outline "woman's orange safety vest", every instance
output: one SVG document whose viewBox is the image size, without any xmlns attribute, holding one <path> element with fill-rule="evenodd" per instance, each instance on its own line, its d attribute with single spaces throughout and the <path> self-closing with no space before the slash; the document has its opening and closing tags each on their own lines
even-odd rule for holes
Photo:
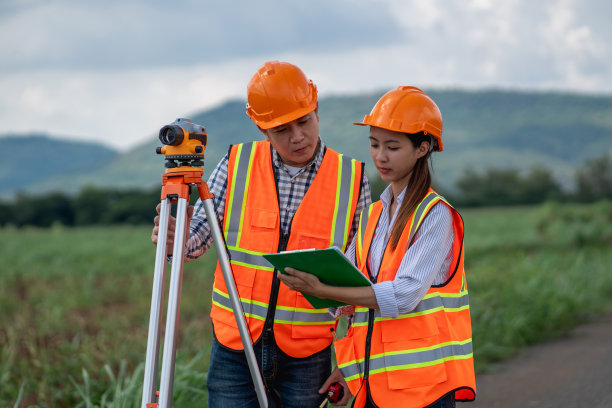
<svg viewBox="0 0 612 408">
<path fill-rule="evenodd" d="M 393 280 L 407 249 L 413 242 L 420 226 L 431 208 L 439 202 L 450 207 L 452 215 L 455 238 L 452 250 L 453 258 L 447 283 L 432 286 L 414 310 L 394 318 L 383 318 L 378 310 L 356 307 L 354 319 L 346 337 L 335 343 L 337 363 L 352 393 L 356 397 L 354 406 L 359 407 L 364 405 L 369 393 L 371 399 L 378 407 L 426 407 L 453 391 L 457 401 L 470 401 L 475 399 L 475 378 L 472 348 L 472 335 L 467 287 L 463 262 L 463 222 L 459 214 L 445 200 L 430 189 L 407 223 L 395 250 L 387 244 L 376 282 Z M 379 200 L 361 214 L 356 247 L 356 264 L 365 275 L 369 276 L 367 262 L 371 244 L 383 206 Z"/>
<path fill-rule="evenodd" d="M 303 358 L 322 350 L 331 344 L 332 334 L 330 330 L 336 323 L 326 309 L 314 309 L 300 292 L 290 290 L 285 284 L 278 285 L 278 296 L 273 288 L 275 269 L 261 255 L 286 250 L 314 248 L 320 249 L 336 246 L 342 250 L 346 248 L 360 193 L 363 164 L 327 148 L 319 169 L 292 219 L 289 236 L 283 239 L 280 229 L 279 203 L 272 164 L 271 145 L 267 140 L 231 146 L 229 155 L 227 189 L 223 227 L 224 235 L 239 296 L 253 343 L 261 336 L 266 320 L 273 325 L 275 340 L 281 350 L 292 357 Z M 232 309 L 222 272 L 218 263 L 215 275 L 211 313 L 215 335 L 221 344 L 235 350 L 242 350 L 243 346 Z"/>
</svg>

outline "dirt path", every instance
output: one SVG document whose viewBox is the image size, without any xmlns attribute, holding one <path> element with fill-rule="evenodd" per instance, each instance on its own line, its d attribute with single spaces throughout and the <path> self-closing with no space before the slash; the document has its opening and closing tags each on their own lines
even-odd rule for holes
<svg viewBox="0 0 612 408">
<path fill-rule="evenodd" d="M 578 327 L 568 337 L 529 348 L 515 358 L 499 365 L 494 373 L 477 376 L 477 400 L 471 403 L 458 404 L 459 408 L 577 408 L 612 408 L 612 318 Z"/>
</svg>

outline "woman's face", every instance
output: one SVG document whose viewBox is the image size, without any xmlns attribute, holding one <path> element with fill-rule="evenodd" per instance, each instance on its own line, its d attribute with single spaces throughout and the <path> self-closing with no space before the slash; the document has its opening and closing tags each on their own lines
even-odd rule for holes
<svg viewBox="0 0 612 408">
<path fill-rule="evenodd" d="M 371 126 L 370 129 L 370 152 L 373 162 L 377 169 L 383 181 L 391 184 L 394 193 L 398 194 L 408 183 L 411 174 L 417 160 L 427 153 L 430 144 L 426 142 L 422 143 L 419 147 L 415 148 L 406 134 Z"/>
</svg>

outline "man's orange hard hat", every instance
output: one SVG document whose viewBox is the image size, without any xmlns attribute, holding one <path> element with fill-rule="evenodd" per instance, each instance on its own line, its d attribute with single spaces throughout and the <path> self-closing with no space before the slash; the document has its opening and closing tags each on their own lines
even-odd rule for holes
<svg viewBox="0 0 612 408">
<path fill-rule="evenodd" d="M 270 61 L 265 63 L 253 76 L 247 86 L 247 101 L 246 110 L 249 117 L 262 129 L 267 129 L 287 123 L 304 116 L 317 108 L 317 91 L 316 87 L 297 66 L 286 62 Z"/>
<path fill-rule="evenodd" d="M 443 123 L 440 110 L 433 100 L 420 89 L 412 86 L 401 86 L 396 89 L 390 91 L 383 95 L 375 105 L 369 115 L 365 115 L 364 120 L 353 124 L 362 126 L 369 125 L 397 132 L 413 134 L 421 132 L 435 137 L 434 151 L 443 151 L 442 133 Z"/>
</svg>

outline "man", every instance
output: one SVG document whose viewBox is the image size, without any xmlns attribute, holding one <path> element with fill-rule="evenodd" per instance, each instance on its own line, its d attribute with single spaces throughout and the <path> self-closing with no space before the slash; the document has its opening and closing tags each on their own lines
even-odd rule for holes
<svg viewBox="0 0 612 408">
<path fill-rule="evenodd" d="M 332 331 L 336 324 L 325 309 L 313 309 L 301 294 L 280 283 L 269 263 L 263 259 L 262 254 L 296 249 L 338 247 L 345 250 L 356 229 L 360 212 L 370 204 L 370 189 L 361 163 L 341 155 L 326 147 L 319 137 L 318 99 L 316 87 L 298 67 L 289 63 L 274 61 L 265 63 L 252 77 L 247 87 L 247 113 L 265 137 L 264 141 L 233 145 L 212 173 L 208 182 L 223 231 L 237 288 L 271 407 L 313 407 L 321 403 L 322 397 L 317 391 L 330 374 Z M 214 333 L 207 383 L 210 407 L 258 406 L 257 398 L 221 270 L 217 264 L 212 300 L 211 315 Z M 185 258 L 192 261 L 209 249 L 212 239 L 202 204 L 198 201 L 192 218 Z M 151 240 L 157 242 L 157 217 Z M 170 220 L 169 230 L 173 231 L 174 220 Z M 168 246 L 171 251 L 172 237 L 168 237 Z"/>
</svg>

